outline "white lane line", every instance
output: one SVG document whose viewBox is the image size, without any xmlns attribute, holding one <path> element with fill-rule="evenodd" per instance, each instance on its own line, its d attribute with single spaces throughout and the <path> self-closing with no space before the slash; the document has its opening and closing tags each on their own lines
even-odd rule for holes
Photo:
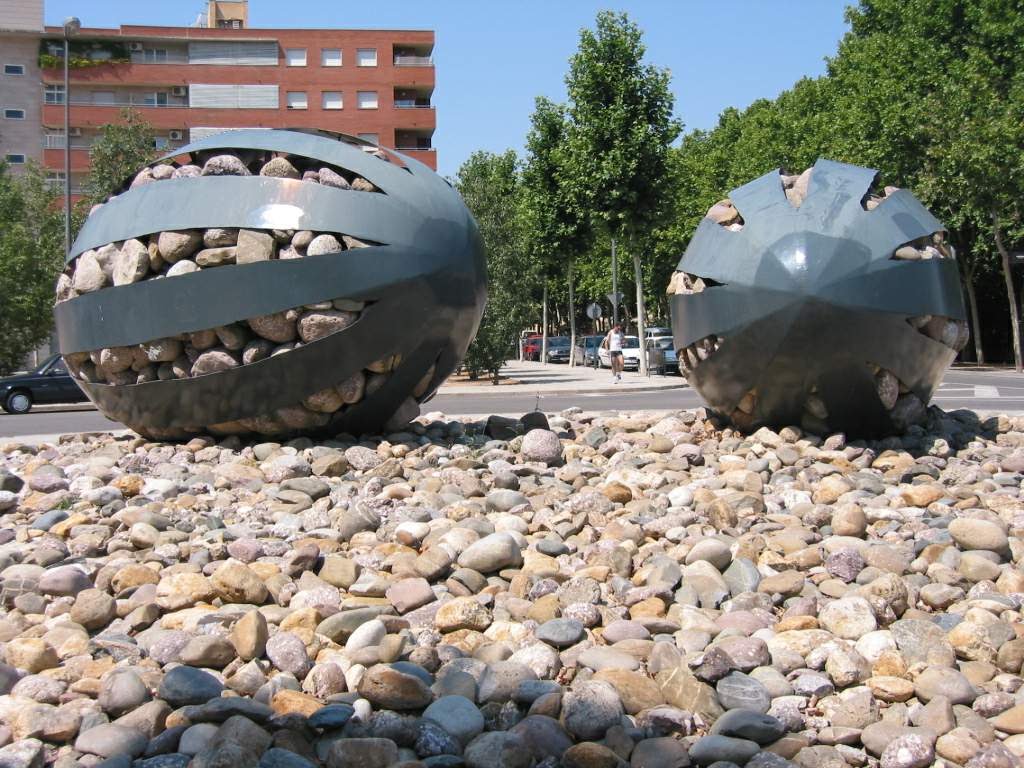
<svg viewBox="0 0 1024 768">
<path fill-rule="evenodd" d="M 1000 396 L 997 386 L 985 385 L 974 385 L 974 396 L 977 398 L 999 398 Z"/>
<path fill-rule="evenodd" d="M 969 403 L 980 399 L 975 398 L 953 397 L 946 397 L 939 396 L 931 398 L 933 402 L 958 402 Z M 998 407 L 1008 407 L 1011 403 L 1019 401 L 1024 403 L 1024 397 L 1000 397 L 998 398 L 984 398 L 983 401 L 988 402 L 996 400 L 1005 405 L 1001 405 Z"/>
</svg>

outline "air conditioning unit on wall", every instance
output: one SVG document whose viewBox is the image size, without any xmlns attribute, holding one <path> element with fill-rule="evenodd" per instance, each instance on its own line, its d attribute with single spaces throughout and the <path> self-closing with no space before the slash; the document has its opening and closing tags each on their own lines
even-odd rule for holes
<svg viewBox="0 0 1024 768">
<path fill-rule="evenodd" d="M 143 42 L 130 42 L 129 45 L 129 50 L 133 52 L 140 52 L 144 50 Z"/>
<path fill-rule="evenodd" d="M 74 137 L 81 137 L 81 127 L 71 127 L 68 131 L 69 136 Z"/>
<path fill-rule="evenodd" d="M 184 131 L 180 130 L 170 130 L 168 134 L 170 140 L 184 140 Z"/>
<path fill-rule="evenodd" d="M 183 96 L 187 95 L 187 88 L 184 86 L 175 86 L 171 88 L 172 95 L 177 96 Z"/>
</svg>

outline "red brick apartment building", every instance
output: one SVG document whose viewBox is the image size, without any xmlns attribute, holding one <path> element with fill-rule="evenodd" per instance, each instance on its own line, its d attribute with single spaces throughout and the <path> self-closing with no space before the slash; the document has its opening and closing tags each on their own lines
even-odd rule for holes
<svg viewBox="0 0 1024 768">
<path fill-rule="evenodd" d="M 250 28 L 245 0 L 209 0 L 207 11 L 189 27 L 127 26 L 112 29 L 87 27 L 89 3 L 83 4 L 83 26 L 71 41 L 70 104 L 71 187 L 77 193 L 89 168 L 90 147 L 102 126 L 118 120 L 121 108 L 136 109 L 156 130 L 158 148 L 170 150 L 207 135 L 236 127 L 312 127 L 349 133 L 409 154 L 436 169 L 436 155 L 431 143 L 437 119 L 431 102 L 435 81 L 432 31 Z M 14 167 L 31 159 L 41 163 L 56 183 L 63 183 L 64 143 L 63 28 L 43 25 L 43 0 L 0 0 L 0 156 Z"/>
</svg>

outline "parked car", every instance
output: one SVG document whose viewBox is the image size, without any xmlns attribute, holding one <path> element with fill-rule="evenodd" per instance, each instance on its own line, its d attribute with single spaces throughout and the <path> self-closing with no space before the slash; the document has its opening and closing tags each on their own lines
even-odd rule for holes
<svg viewBox="0 0 1024 768">
<path fill-rule="evenodd" d="M 60 403 L 73 403 L 82 402 L 88 399 L 82 390 L 68 373 L 63 360 L 59 355 L 53 355 L 31 372 L 0 379 L 0 404 L 6 412 L 14 414 L 24 414 L 30 411 L 33 404 Z"/>
<path fill-rule="evenodd" d="M 625 336 L 623 342 L 623 368 L 626 370 L 638 370 L 640 362 L 640 345 L 638 336 Z M 610 368 L 610 354 L 608 349 L 600 348 L 599 353 L 601 365 L 603 367 Z"/>
<path fill-rule="evenodd" d="M 645 338 L 649 339 L 666 336 L 672 336 L 672 331 L 670 327 L 656 326 L 645 327 Z"/>
<path fill-rule="evenodd" d="M 575 361 L 577 365 L 597 368 L 600 367 L 600 362 L 599 349 L 604 337 L 603 335 L 589 335 L 577 338 L 577 345 L 574 352 L 575 356 Z"/>
<path fill-rule="evenodd" d="M 679 371 L 677 353 L 674 347 L 674 341 L 672 335 L 655 337 L 648 339 L 647 345 L 649 350 L 660 350 L 664 356 L 664 364 L 666 371 Z"/>
<path fill-rule="evenodd" d="M 570 338 L 566 336 L 553 336 L 548 338 L 547 351 L 547 356 L 548 362 L 565 363 L 569 362 L 571 350 L 570 347 Z"/>
</svg>

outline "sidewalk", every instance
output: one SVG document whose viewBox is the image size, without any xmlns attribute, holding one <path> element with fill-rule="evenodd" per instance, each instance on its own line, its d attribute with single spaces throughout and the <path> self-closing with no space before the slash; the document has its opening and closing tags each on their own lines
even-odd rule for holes
<svg viewBox="0 0 1024 768">
<path fill-rule="evenodd" d="M 567 364 L 509 361 L 501 370 L 501 383 L 497 386 L 483 380 L 477 382 L 455 381 L 450 379 L 439 388 L 438 393 L 446 395 L 465 394 L 483 395 L 494 394 L 522 394 L 539 393 L 564 394 L 611 393 L 615 391 L 638 392 L 653 392 L 683 388 L 688 386 L 684 378 L 676 374 L 643 376 L 637 372 L 623 372 L 621 382 L 613 382 L 610 370 L 576 366 L 571 369 Z"/>
</svg>

